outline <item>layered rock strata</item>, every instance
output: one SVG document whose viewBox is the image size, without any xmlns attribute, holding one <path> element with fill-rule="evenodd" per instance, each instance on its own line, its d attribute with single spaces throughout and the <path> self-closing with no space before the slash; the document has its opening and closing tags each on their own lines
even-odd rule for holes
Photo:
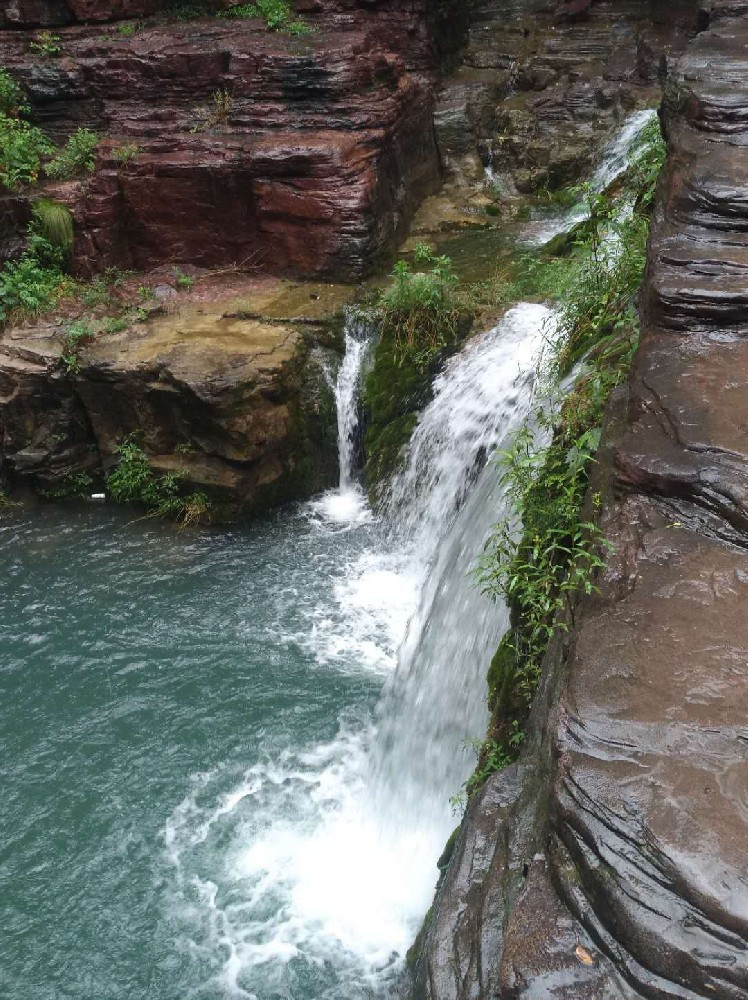
<svg viewBox="0 0 748 1000">
<path fill-rule="evenodd" d="M 492 778 L 471 803 L 452 860 L 443 880 L 416 968 L 416 998 L 434 1000 L 562 998 L 713 998 L 744 1000 L 748 997 L 748 625 L 748 309 L 745 277 L 748 272 L 748 16 L 719 22 L 696 39 L 670 78 L 664 110 L 670 149 L 652 232 L 642 306 L 642 340 L 627 390 L 611 401 L 595 489 L 603 493 L 603 527 L 613 549 L 597 595 L 583 600 L 576 609 L 570 635 L 551 648 L 531 723 L 529 744 L 519 763 Z"/>
<path fill-rule="evenodd" d="M 310 285 L 289 308 L 288 295 L 248 277 L 258 273 L 355 281 L 393 253 L 419 201 L 440 182 L 432 116 L 434 80 L 459 41 L 464 12 L 455 0 L 373 0 L 302 0 L 294 5 L 307 33 L 271 32 L 261 20 L 210 16 L 182 21 L 179 4 L 147 0 L 12 0 L 0 14 L 0 63 L 24 87 L 35 122 L 59 143 L 82 126 L 101 135 L 93 174 L 83 179 L 45 183 L 0 197 L 0 261 L 21 254 L 33 200 L 43 195 L 70 207 L 76 227 L 71 269 L 83 280 L 111 269 L 141 274 L 134 286 L 166 282 L 166 312 L 121 325 L 118 318 L 93 316 L 94 342 L 85 344 L 73 371 L 62 357 L 67 330 L 82 311 L 63 302 L 51 318 L 6 329 L 0 344 L 0 485 L 60 495 L 103 478 L 115 461 L 118 443 L 137 432 L 155 472 L 179 472 L 188 488 L 205 489 L 234 513 L 246 513 L 332 485 L 336 475 L 335 422 L 327 378 L 322 378 L 318 358 L 330 347 L 327 285 Z M 174 276 L 184 269 L 204 276 L 205 267 L 245 275 L 242 280 L 199 282 L 196 296 L 176 295 Z M 332 292 L 338 306 L 351 291 Z"/>
<path fill-rule="evenodd" d="M 149 15 L 157 4 L 126 2 L 114 8 L 98 3 L 18 3 L 5 6 L 5 30 L 0 32 L 0 63 L 26 88 L 37 123 L 58 140 L 82 126 L 104 135 L 93 176 L 82 182 L 54 187 L 50 193 L 71 207 L 76 223 L 75 267 L 85 275 L 113 265 L 145 270 L 167 261 L 205 266 L 250 261 L 267 273 L 356 279 L 393 251 L 420 199 L 438 183 L 439 169 L 432 122 L 433 81 L 445 50 L 435 39 L 449 36 L 443 25 L 461 21 L 453 1 L 422 0 L 404 5 L 385 0 L 364 7 L 344 0 L 298 4 L 310 31 L 301 37 L 270 31 L 257 19 L 209 17 L 187 21 L 153 17 L 127 25 L 89 22 Z M 34 25 L 57 24 L 56 53 L 40 52 Z"/>
<path fill-rule="evenodd" d="M 707 14 L 692 0 L 668 4 L 638 0 L 562 3 L 552 0 L 476 0 L 462 67 L 441 89 L 436 110 L 437 140 L 447 169 L 457 178 L 480 177 L 487 165 L 501 190 L 527 193 L 577 182 L 589 168 L 615 123 L 637 106 L 652 103 L 669 66 Z"/>
<path fill-rule="evenodd" d="M 184 478 L 185 488 L 205 490 L 220 514 L 253 514 L 277 503 L 310 495 L 337 482 L 335 406 L 329 378 L 338 358 L 342 306 L 350 294 L 349 289 L 310 285 L 288 286 L 273 280 L 198 282 L 189 295 L 161 283 L 149 314 L 118 333 L 102 331 L 80 348 L 74 366 L 63 364 L 64 328 L 47 322 L 7 330 L 0 341 L 0 425 L 3 453 L 0 474 L 6 487 L 62 496 L 103 488 L 105 477 L 118 461 L 117 447 L 133 434 L 145 451 L 155 474 L 176 473 Z"/>
</svg>

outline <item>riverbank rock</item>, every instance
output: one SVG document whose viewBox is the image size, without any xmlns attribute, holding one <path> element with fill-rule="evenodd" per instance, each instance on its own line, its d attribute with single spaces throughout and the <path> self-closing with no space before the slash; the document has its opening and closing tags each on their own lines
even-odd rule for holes
<svg viewBox="0 0 748 1000">
<path fill-rule="evenodd" d="M 670 78 L 664 118 L 670 146 L 650 243 L 642 307 L 643 337 L 627 391 L 616 395 L 609 410 L 595 488 L 603 494 L 603 529 L 613 548 L 598 594 L 581 600 L 569 637 L 559 637 L 547 657 L 544 680 L 531 719 L 529 744 L 517 767 L 493 777 L 471 804 L 449 868 L 440 889 L 416 970 L 415 997 L 436 1000 L 479 998 L 712 998 L 743 1000 L 748 996 L 748 697 L 744 680 L 748 655 L 748 438 L 748 366 L 745 289 L 748 182 L 744 152 L 748 139 L 748 18 L 720 20 L 696 39 Z"/>
<path fill-rule="evenodd" d="M 349 288 L 286 284 L 267 279 L 241 282 L 211 279 L 186 294 L 160 283 L 173 294 L 154 298 L 145 316 L 130 316 L 125 329 L 108 333 L 104 321 L 90 320 L 93 338 L 77 348 L 74 363 L 62 359 L 67 324 L 31 324 L 7 330 L 0 341 L 0 428 L 3 444 L 2 476 L 6 486 L 59 496 L 102 487 L 105 476 L 118 462 L 117 446 L 132 436 L 142 445 L 154 473 L 178 473 L 186 488 L 204 490 L 227 515 L 254 513 L 283 501 L 306 497 L 337 482 L 337 444 L 330 374 L 339 359 L 340 310 L 350 296 Z"/>
</svg>

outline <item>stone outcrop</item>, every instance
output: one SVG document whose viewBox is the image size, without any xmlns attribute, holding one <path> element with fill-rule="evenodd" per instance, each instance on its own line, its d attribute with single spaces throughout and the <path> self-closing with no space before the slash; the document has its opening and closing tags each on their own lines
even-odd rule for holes
<svg viewBox="0 0 748 1000">
<path fill-rule="evenodd" d="M 748 995 L 748 700 L 745 677 L 748 660 L 748 368 L 746 287 L 748 212 L 748 16 L 718 21 L 695 40 L 671 76 L 663 111 L 670 149 L 650 241 L 648 271 L 642 296 L 642 339 L 628 387 L 610 403 L 595 489 L 604 495 L 602 526 L 613 548 L 598 594 L 580 601 L 568 637 L 559 637 L 547 656 L 544 680 L 531 719 L 529 744 L 518 763 L 492 778 L 471 804 L 451 863 L 440 888 L 416 968 L 418 1000 L 509 998 L 713 998 L 744 1000 Z M 728 13 L 741 13 L 745 5 L 725 5 Z"/>
<path fill-rule="evenodd" d="M 65 331 L 82 310 L 61 302 L 56 316 L 6 330 L 0 342 L 0 481 L 3 487 L 61 495 L 104 480 L 120 442 L 137 432 L 155 473 L 178 471 L 189 488 L 204 489 L 233 514 L 247 513 L 333 485 L 336 476 L 335 421 L 329 386 L 320 369 L 321 354 L 337 346 L 329 331 L 329 286 L 311 285 L 301 291 L 301 305 L 253 280 L 248 273 L 355 281 L 392 255 L 422 197 L 439 185 L 440 171 L 433 126 L 433 82 L 458 45 L 466 9 L 455 0 L 301 0 L 293 6 L 309 31 L 300 35 L 271 30 L 259 19 L 204 17 L 182 20 L 178 4 L 157 0 L 8 0 L 0 12 L 0 62 L 25 89 L 35 122 L 60 144 L 79 127 L 99 133 L 94 173 L 84 179 L 45 183 L 0 196 L 0 262 L 21 254 L 32 201 L 42 195 L 69 206 L 76 226 L 71 269 L 84 280 L 112 268 L 140 274 L 129 283 L 152 286 L 163 270 L 174 294 L 174 264 L 195 273 L 218 268 L 217 279 L 200 280 L 193 295 L 165 301 L 166 314 L 131 323 L 114 335 L 94 312 L 95 338 L 81 348 L 78 370 L 68 371 L 61 359 Z M 337 305 L 351 297 L 352 289 L 332 293 Z M 237 272 L 225 288 L 219 272 Z M 201 5 L 217 13 L 227 2 Z"/>
<path fill-rule="evenodd" d="M 506 191 L 532 192 L 576 182 L 585 174 L 614 125 L 635 107 L 656 102 L 658 87 L 674 58 L 699 25 L 698 6 L 693 0 L 669 4 L 638 0 L 562 3 L 551 0 L 476 0 L 463 65 L 443 86 L 436 107 L 437 141 L 447 168 L 458 178 L 481 177 L 484 166 L 490 165 L 499 187 Z"/>
<path fill-rule="evenodd" d="M 104 476 L 116 465 L 118 444 L 135 434 L 156 474 L 176 472 L 185 478 L 185 488 L 202 490 L 228 515 L 255 513 L 285 500 L 308 496 L 337 482 L 337 447 L 333 397 L 327 372 L 336 363 L 341 321 L 339 310 L 351 292 L 344 288 L 308 285 L 289 287 L 272 280 L 197 281 L 193 292 L 183 293 L 161 282 L 149 313 L 118 333 L 102 330 L 79 349 L 75 371 L 61 362 L 65 326 L 43 323 L 7 330 L 0 341 L 0 431 L 4 448 L 0 474 L 7 486 L 60 496 L 103 488 Z M 91 330 L 101 329 L 102 321 L 92 320 Z"/>
<path fill-rule="evenodd" d="M 422 0 L 404 5 L 385 0 L 363 5 L 343 0 L 297 4 L 311 31 L 301 37 L 270 31 L 257 19 L 207 17 L 187 22 L 157 16 L 123 26 L 89 22 L 153 14 L 155 4 L 126 0 L 114 7 L 94 2 L 18 3 L 5 6 L 6 31 L 0 31 L 0 61 L 26 88 L 37 123 L 59 140 L 81 125 L 104 135 L 92 178 L 55 190 L 55 196 L 69 204 L 76 220 L 75 266 L 82 275 L 111 265 L 147 270 L 166 261 L 212 266 L 250 260 L 267 273 L 357 279 L 394 250 L 420 200 L 439 183 L 439 167 L 432 122 L 433 81 L 448 47 L 436 44 L 461 17 L 454 2 Z M 31 50 L 35 32 L 19 28 L 37 24 L 58 24 L 57 56 Z"/>
</svg>

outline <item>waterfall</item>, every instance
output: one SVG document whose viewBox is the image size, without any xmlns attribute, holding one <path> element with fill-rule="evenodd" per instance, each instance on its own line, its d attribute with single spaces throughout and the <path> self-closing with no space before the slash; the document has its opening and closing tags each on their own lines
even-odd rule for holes
<svg viewBox="0 0 748 1000">
<path fill-rule="evenodd" d="M 350 525 L 369 520 L 371 515 L 365 495 L 356 478 L 356 474 L 360 453 L 360 395 L 362 371 L 374 336 L 374 326 L 371 320 L 350 308 L 346 313 L 344 327 L 344 356 L 339 368 L 334 385 L 337 419 L 339 474 L 339 486 L 337 491 L 329 491 L 311 505 L 312 510 L 326 520 L 343 525 Z"/>
<path fill-rule="evenodd" d="M 412 436 L 403 471 L 393 480 L 387 510 L 424 572 L 419 604 L 399 653 L 398 667 L 382 701 L 378 734 L 371 756 L 371 793 L 392 834 L 417 825 L 420 840 L 443 841 L 454 823 L 448 803 L 466 779 L 474 763 L 465 743 L 482 737 L 487 726 L 486 675 L 489 662 L 508 624 L 507 608 L 488 599 L 481 591 L 473 572 L 494 523 L 509 515 L 492 458 L 525 423 L 534 405 L 534 366 L 544 338 L 552 333 L 556 313 L 541 304 L 523 303 L 509 310 L 495 328 L 471 341 L 435 381 L 433 401 L 426 407 Z"/>
<path fill-rule="evenodd" d="M 360 417 L 360 381 L 362 368 L 371 340 L 371 324 L 350 310 L 346 316 L 344 331 L 345 354 L 336 380 L 335 393 L 337 416 L 339 466 L 339 486 L 341 493 L 355 488 L 355 469 L 358 452 L 358 432 Z"/>
<path fill-rule="evenodd" d="M 164 838 L 188 914 L 204 913 L 224 960 L 222 982 L 228 994 L 249 998 L 314 996 L 315 1000 L 370 1000 L 387 990 L 432 900 L 437 875 L 435 863 L 456 821 L 449 804 L 475 765 L 466 743 L 483 738 L 487 725 L 486 676 L 492 655 L 508 625 L 508 608 L 482 594 L 474 570 L 494 524 L 512 515 L 500 486 L 495 457 L 537 407 L 533 373 L 545 338 L 551 338 L 558 314 L 544 305 L 524 302 L 508 310 L 495 328 L 471 338 L 434 381 L 432 401 L 421 412 L 399 472 L 390 485 L 381 515 L 375 517 L 357 480 L 360 381 L 372 330 L 350 313 L 345 326 L 346 352 L 335 382 L 340 473 L 339 486 L 298 509 L 308 528 L 294 581 L 282 589 L 281 606 L 297 605 L 310 588 L 321 596 L 310 615 L 311 628 L 289 640 L 312 651 L 317 668 L 386 678 L 376 717 L 341 717 L 339 732 L 332 742 L 293 747 L 255 763 L 237 785 L 225 786 L 221 775 L 197 776 L 193 790 L 166 823 Z M 626 158 L 649 113 L 639 113 L 610 148 L 594 177 L 602 185 Z M 206 842 L 218 833 L 224 866 L 205 873 L 201 867 Z M 212 781 L 221 793 L 207 793 Z"/>
<path fill-rule="evenodd" d="M 624 175 L 641 149 L 642 137 L 645 128 L 657 115 L 656 109 L 645 109 L 633 113 L 628 116 L 620 129 L 604 148 L 601 157 L 588 182 L 588 189 L 593 194 L 603 193 L 617 180 Z M 586 200 L 581 200 L 568 209 L 540 223 L 530 224 L 527 229 L 527 238 L 530 245 L 541 246 L 562 233 L 566 233 L 589 218 L 589 205 Z"/>
</svg>

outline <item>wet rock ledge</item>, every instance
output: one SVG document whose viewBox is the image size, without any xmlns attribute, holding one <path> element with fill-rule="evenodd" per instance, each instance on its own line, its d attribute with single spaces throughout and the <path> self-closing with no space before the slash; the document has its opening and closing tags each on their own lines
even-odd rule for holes
<svg viewBox="0 0 748 1000">
<path fill-rule="evenodd" d="M 470 805 L 416 964 L 415 998 L 426 1000 L 497 998 L 714 998 L 746 1000 L 748 993 L 748 413 L 748 15 L 719 22 L 693 42 L 671 77 L 663 109 L 670 153 L 660 191 L 642 300 L 643 337 L 627 390 L 611 401 L 596 488 L 604 494 L 603 527 L 614 548 L 598 594 L 578 605 L 570 635 L 551 648 L 525 754 L 517 764 L 491 779 Z"/>
</svg>

